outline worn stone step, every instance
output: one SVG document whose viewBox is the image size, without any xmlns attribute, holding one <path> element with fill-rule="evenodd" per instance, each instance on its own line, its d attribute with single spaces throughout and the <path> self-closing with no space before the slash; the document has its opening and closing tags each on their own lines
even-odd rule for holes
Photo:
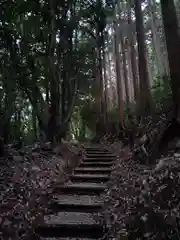
<svg viewBox="0 0 180 240">
<path fill-rule="evenodd" d="M 102 236 L 103 235 L 103 231 L 102 224 L 94 219 L 94 215 L 90 213 L 68 212 L 60 212 L 58 213 L 53 215 L 49 215 L 44 217 L 44 222 L 37 227 L 36 232 L 38 234 L 43 237 L 75 237 L 76 239 L 81 238 L 85 238 L 89 237 L 92 238 L 98 238 Z"/>
<path fill-rule="evenodd" d="M 103 155 L 113 155 L 113 153 L 106 151 L 108 152 L 100 151 L 86 151 L 87 154 L 92 155 L 96 154 L 100 155 L 98 154 Z"/>
<path fill-rule="evenodd" d="M 95 167 L 93 166 L 98 167 L 110 167 L 114 164 L 111 162 L 107 162 L 99 161 L 101 162 L 97 161 L 84 161 L 80 163 L 81 168 L 82 167 L 86 166 L 87 168 L 87 166 L 90 167 Z"/>
<path fill-rule="evenodd" d="M 100 238 L 71 238 L 67 237 L 69 238 L 65 237 L 64 239 L 64 237 L 60 238 L 62 237 L 54 237 L 50 238 L 52 237 L 48 238 L 50 237 L 46 238 L 42 237 L 44 238 L 39 239 L 42 240 L 94 240 L 95 239 L 100 240 Z"/>
<path fill-rule="evenodd" d="M 86 151 L 86 154 L 89 155 L 114 155 L 114 154 L 110 152 L 96 151 Z"/>
<path fill-rule="evenodd" d="M 73 194 L 78 195 L 76 194 L 86 195 L 86 194 L 90 195 L 94 195 L 94 194 L 98 195 L 102 193 L 105 189 L 107 187 L 103 184 L 99 183 L 69 183 L 63 187 L 57 188 L 53 191 L 58 191 L 58 190 L 63 193 Z"/>
<path fill-rule="evenodd" d="M 99 151 L 108 152 L 110 151 L 104 148 L 98 147 L 99 146 L 95 147 L 85 147 L 85 150 L 88 151 Z"/>
<path fill-rule="evenodd" d="M 100 159 L 114 159 L 117 157 L 113 155 L 103 155 L 105 154 L 102 155 L 98 154 L 100 155 L 94 154 L 89 155 L 91 154 L 87 154 L 86 156 L 86 160 L 87 158 L 90 159 L 88 158 L 93 159 L 93 158 Z"/>
<path fill-rule="evenodd" d="M 71 176 L 71 180 L 73 181 L 88 182 L 92 181 L 90 182 L 105 182 L 109 180 L 109 175 L 107 174 L 74 174 Z"/>
<path fill-rule="evenodd" d="M 84 162 L 90 162 L 88 161 L 93 162 L 107 162 L 114 163 L 116 159 L 115 157 L 113 158 L 94 158 L 86 157 L 84 160 Z"/>
<path fill-rule="evenodd" d="M 58 195 L 54 196 L 51 204 L 50 204 L 53 209 L 56 209 L 56 211 L 65 211 L 86 212 L 98 212 L 101 208 L 103 202 L 102 201 L 99 196 L 80 195 L 69 195 L 65 194 L 63 195 Z"/>
<path fill-rule="evenodd" d="M 105 157 L 103 156 L 99 156 L 95 155 L 97 156 L 87 156 L 86 155 L 85 160 L 90 160 L 94 161 L 92 160 L 101 161 L 115 161 L 116 159 L 116 157 L 114 156 Z"/>
<path fill-rule="evenodd" d="M 105 173 L 103 174 L 110 174 L 111 170 L 111 169 L 110 167 L 106 168 L 108 167 L 95 167 L 97 168 L 93 167 L 95 168 L 89 167 L 78 167 L 74 169 L 74 173 L 77 174 L 85 174 L 90 173 L 97 174 L 101 173 L 101 174 Z"/>
</svg>

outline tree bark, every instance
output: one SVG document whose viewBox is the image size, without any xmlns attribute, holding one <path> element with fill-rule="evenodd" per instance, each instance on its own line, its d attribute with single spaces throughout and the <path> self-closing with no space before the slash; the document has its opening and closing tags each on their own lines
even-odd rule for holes
<svg viewBox="0 0 180 240">
<path fill-rule="evenodd" d="M 50 88 L 51 102 L 50 111 L 49 109 L 50 116 L 48 124 L 48 132 L 49 132 L 48 136 L 48 140 L 52 142 L 53 143 L 55 142 L 55 138 L 57 131 L 57 126 L 59 125 L 58 120 L 59 122 L 59 99 L 60 95 L 59 90 L 59 86 L 56 75 L 55 62 L 54 56 L 56 43 L 56 32 L 55 13 L 54 9 L 55 7 L 55 1 L 53 0 L 49 0 L 50 14 L 51 18 L 50 29 L 51 29 L 49 37 L 49 67 L 50 65 L 49 72 Z"/>
<path fill-rule="evenodd" d="M 137 38 L 138 48 L 139 68 L 140 87 L 139 102 L 139 113 L 141 116 L 150 112 L 151 112 L 152 108 L 152 98 L 150 90 L 149 80 L 148 73 L 148 65 L 146 56 L 145 39 L 143 21 L 143 17 L 141 7 L 141 3 L 139 0 L 135 0 L 135 6 L 136 26 Z"/>
<path fill-rule="evenodd" d="M 124 39 L 121 39 L 121 43 L 122 59 L 123 68 L 124 82 L 125 86 L 126 100 L 127 104 L 129 104 L 130 100 L 129 94 L 128 77 L 127 73 L 126 58 L 126 45 L 124 43 Z"/>
<path fill-rule="evenodd" d="M 115 56 L 116 70 L 116 74 L 117 88 L 118 104 L 119 111 L 120 117 L 120 122 L 123 127 L 124 123 L 124 109 L 123 98 L 122 81 L 120 67 L 120 59 L 119 44 L 119 40 L 117 34 L 117 28 L 116 23 L 114 27 L 115 29 L 115 33 L 114 37 L 115 45 Z"/>
<path fill-rule="evenodd" d="M 173 0 L 161 0 L 161 4 L 162 14 L 164 26 L 167 47 L 168 57 L 170 69 L 171 82 L 173 97 L 175 108 L 175 114 L 177 119 L 180 120 L 180 37 L 178 25 L 178 22 L 176 14 L 175 6 Z"/>
<path fill-rule="evenodd" d="M 161 49 L 160 39 L 157 31 L 156 20 L 155 12 L 156 10 L 155 6 L 156 2 L 151 0 L 148 0 L 149 13 L 151 21 L 152 39 L 154 47 L 155 52 L 156 62 L 159 74 L 161 77 L 169 75 L 168 74 L 168 72 L 166 70 L 162 52 Z"/>
<path fill-rule="evenodd" d="M 138 94 L 139 91 L 138 86 L 138 77 L 136 61 L 136 51 L 134 45 L 135 45 L 134 42 L 134 37 L 132 31 L 129 35 L 130 54 L 131 62 L 132 73 L 133 81 L 134 94 L 134 98 L 136 101 Z M 131 0 L 129 0 L 128 7 L 128 24 L 131 25 L 132 23 L 131 5 Z"/>
<path fill-rule="evenodd" d="M 106 57 L 105 48 L 104 50 L 105 46 L 103 46 L 102 56 L 103 62 L 103 66 L 104 72 L 103 70 L 104 84 L 104 116 L 105 126 L 107 126 L 108 118 L 108 94 L 107 81 L 106 66 Z"/>
</svg>

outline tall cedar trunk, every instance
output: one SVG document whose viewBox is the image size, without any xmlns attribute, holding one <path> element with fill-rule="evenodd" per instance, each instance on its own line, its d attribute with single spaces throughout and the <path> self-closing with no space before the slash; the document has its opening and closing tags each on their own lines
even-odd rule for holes
<svg viewBox="0 0 180 240">
<path fill-rule="evenodd" d="M 121 43 L 122 59 L 123 68 L 124 82 L 125 86 L 126 100 L 127 104 L 129 104 L 130 100 L 129 93 L 128 78 L 127 70 L 126 61 L 126 47 L 124 43 L 124 39 L 121 39 Z"/>
<path fill-rule="evenodd" d="M 168 55 L 170 70 L 171 81 L 173 97 L 174 102 L 175 106 L 175 114 L 178 120 L 180 119 L 180 36 L 178 26 L 178 22 L 176 14 L 176 12 L 173 0 L 161 0 L 162 15 L 163 19 L 165 33 L 167 46 Z"/>
<path fill-rule="evenodd" d="M 116 92 L 114 88 L 114 86 L 112 82 L 112 76 L 111 63 L 110 54 L 108 51 L 108 65 L 109 79 L 108 79 L 110 84 L 109 91 L 109 102 L 107 103 L 109 103 L 108 107 L 109 105 L 109 110 L 111 110 L 114 106 L 114 104 L 112 103 L 117 102 L 116 99 L 117 99 L 116 96 Z"/>
<path fill-rule="evenodd" d="M 152 36 L 152 40 L 155 52 L 156 63 L 157 65 L 158 71 L 161 77 L 162 76 L 167 75 L 164 63 L 164 61 L 161 49 L 160 40 L 157 30 L 156 22 L 156 18 L 155 13 L 156 9 L 155 4 L 157 3 L 151 0 L 148 0 L 149 14 L 150 14 L 151 22 Z"/>
<path fill-rule="evenodd" d="M 132 31 L 129 35 L 130 54 L 131 60 L 132 75 L 133 79 L 134 98 L 136 101 L 138 94 L 138 77 L 136 61 L 136 51 L 134 45 L 135 45 L 134 42 L 134 38 L 133 33 Z M 131 0 L 129 0 L 128 9 L 128 24 L 131 25 L 132 23 L 131 5 Z"/>
<path fill-rule="evenodd" d="M 104 103 L 104 86 L 103 82 L 102 67 L 103 66 L 102 59 L 102 40 L 99 32 L 98 35 L 98 41 L 97 58 L 97 72 L 99 87 L 100 99 L 99 103 L 100 101 L 100 111 L 99 118 L 98 122 L 102 124 L 101 132 L 105 131 L 103 130 L 105 126 L 105 117 L 104 112 L 105 114 Z"/>
<path fill-rule="evenodd" d="M 100 112 L 103 117 L 104 115 L 104 86 L 103 82 L 102 67 L 102 55 L 101 48 L 99 45 L 98 56 L 98 65 L 99 77 L 100 97 L 100 104 L 101 102 L 100 108 Z"/>
<path fill-rule="evenodd" d="M 129 43 L 129 40 L 127 40 L 127 54 L 128 70 L 128 75 L 129 83 L 130 97 L 130 101 L 135 100 L 134 89 L 133 75 L 132 71 L 131 58 L 131 47 Z"/>
<path fill-rule="evenodd" d="M 99 86 L 99 77 L 97 63 L 98 65 L 97 60 L 98 58 L 97 49 L 94 50 L 94 52 L 92 48 L 93 54 L 93 76 L 95 80 L 95 99 L 96 107 L 97 111 L 100 111 L 100 101 Z"/>
<path fill-rule="evenodd" d="M 115 26 L 115 32 L 114 36 L 115 44 L 114 43 L 115 47 L 115 56 L 116 70 L 116 74 L 117 88 L 118 104 L 119 111 L 120 117 L 120 122 L 123 127 L 124 123 L 123 125 L 124 120 L 124 112 L 123 95 L 122 97 L 123 92 L 122 87 L 122 83 L 120 67 L 120 57 L 118 35 L 117 37 L 118 33 L 116 24 Z"/>
<path fill-rule="evenodd" d="M 138 47 L 139 67 L 140 88 L 139 101 L 139 110 L 138 114 L 143 115 L 147 113 L 151 112 L 152 108 L 152 98 L 150 90 L 149 82 L 148 69 L 148 65 L 146 56 L 145 39 L 143 21 L 143 19 L 141 7 L 141 3 L 139 0 L 135 0 L 135 7 L 136 25 L 137 39 Z"/>
<path fill-rule="evenodd" d="M 61 48 L 62 66 L 63 64 L 61 75 L 62 80 L 61 87 L 61 120 L 60 117 L 60 113 L 59 116 L 59 130 L 57 136 L 57 141 L 61 141 L 61 139 L 65 137 L 67 132 L 69 128 L 69 124 L 72 114 L 76 96 L 78 84 L 77 78 L 76 76 L 78 71 L 77 67 L 75 68 L 73 62 L 74 64 L 74 59 L 73 50 L 77 43 L 77 34 L 75 34 L 74 44 L 74 48 L 73 47 L 73 29 L 71 25 L 62 25 L 60 31 L 61 35 L 61 39 L 60 44 Z M 62 19 L 67 19 L 68 17 L 68 11 L 70 11 L 70 15 L 73 19 L 75 15 L 74 10 L 75 12 L 75 4 L 69 2 L 69 5 L 67 5 L 63 8 Z M 60 73 L 58 78 L 59 80 L 60 78 Z M 60 106 L 60 103 L 58 103 L 58 106 Z M 60 92 L 60 90 L 57 91 Z"/>
<path fill-rule="evenodd" d="M 48 125 L 48 140 L 54 143 L 56 134 L 57 134 L 57 121 L 59 110 L 58 102 L 59 103 L 58 98 L 59 100 L 58 87 L 57 80 L 55 72 L 55 64 L 54 55 L 56 42 L 56 38 L 55 19 L 54 4 L 55 4 L 54 0 L 50 0 L 49 3 L 50 7 L 51 23 L 50 41 L 49 46 L 49 61 L 50 67 L 49 72 L 50 86 L 51 100 L 50 113 L 50 117 Z"/>
<path fill-rule="evenodd" d="M 104 114 L 105 126 L 107 126 L 108 116 L 108 96 L 107 81 L 106 66 L 106 59 L 105 50 L 105 46 L 103 46 L 102 55 L 103 62 L 103 66 L 104 72 L 103 70 L 104 84 Z"/>
</svg>

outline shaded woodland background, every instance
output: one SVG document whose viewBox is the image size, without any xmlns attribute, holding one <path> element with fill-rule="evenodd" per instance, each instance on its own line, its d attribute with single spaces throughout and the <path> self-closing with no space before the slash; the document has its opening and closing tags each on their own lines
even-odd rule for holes
<svg viewBox="0 0 180 240">
<path fill-rule="evenodd" d="M 0 18 L 0 57 L 1 63 L 0 80 L 1 110 L 0 125 L 1 144 L 5 144 L 20 141 L 25 144 L 29 144 L 35 141 L 49 141 L 54 142 L 61 141 L 62 138 L 83 140 L 94 137 L 97 133 L 118 132 L 128 127 L 128 116 L 132 115 L 138 125 L 146 117 L 174 108 L 175 118 L 179 116 L 179 86 L 180 70 L 179 66 L 180 50 L 179 30 L 180 8 L 178 1 L 157 1 L 153 0 L 143 1 L 87 1 L 70 0 L 66 1 L 45 0 L 39 1 L 22 1 L 4 1 L 0 3 L 2 11 Z M 100 122 L 101 128 L 97 127 Z"/>
<path fill-rule="evenodd" d="M 68 174 L 84 155 L 84 149 L 78 142 L 94 141 L 103 143 L 119 156 L 104 198 L 105 204 L 104 215 L 109 228 L 108 239 L 123 239 L 127 236 L 131 239 L 180 239 L 180 206 L 179 201 L 180 175 L 179 171 L 180 143 L 174 140 L 169 145 L 169 140 L 180 134 L 180 4 L 179 0 L 48 0 L 5 0 L 0 2 L 0 131 L 0 239 L 26 240 L 30 239 L 35 228 L 35 219 L 48 212 L 47 206 L 51 199 L 54 186 L 64 183 L 68 178 Z M 133 137 L 135 145 L 133 153 L 126 146 L 122 148 L 121 142 L 129 143 L 128 135 Z"/>
</svg>

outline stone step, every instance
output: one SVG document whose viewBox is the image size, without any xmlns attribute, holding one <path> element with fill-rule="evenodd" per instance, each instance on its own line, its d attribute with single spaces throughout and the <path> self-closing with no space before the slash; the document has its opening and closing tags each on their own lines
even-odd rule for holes
<svg viewBox="0 0 180 240">
<path fill-rule="evenodd" d="M 104 148 L 98 147 L 85 147 L 85 150 L 88 151 L 99 151 L 108 152 L 110 151 Z"/>
<path fill-rule="evenodd" d="M 106 188 L 104 184 L 98 183 L 68 183 L 68 184 L 62 187 L 54 189 L 54 192 L 58 192 L 59 191 L 66 194 L 73 194 L 78 195 L 76 194 L 87 195 L 94 195 L 94 194 L 98 195 L 102 193 L 105 189 Z"/>
<path fill-rule="evenodd" d="M 50 203 L 51 208 L 56 209 L 56 211 L 65 211 L 70 212 L 68 211 L 75 212 L 98 212 L 101 208 L 103 202 L 102 201 L 99 196 L 80 195 L 69 195 L 65 194 L 63 195 L 58 195 L 54 196 L 51 205 Z"/>
<path fill-rule="evenodd" d="M 74 173 L 77 174 L 85 174 L 90 173 L 97 174 L 101 173 L 99 174 L 110 174 L 111 170 L 111 169 L 110 167 L 106 168 L 108 167 L 95 167 L 97 168 L 93 167 L 95 168 L 89 167 L 78 167 L 74 169 Z"/>
<path fill-rule="evenodd" d="M 99 239 L 100 240 L 100 238 L 71 238 L 67 237 L 69 238 L 65 237 L 67 238 L 61 237 L 63 238 L 59 237 L 51 237 L 53 238 L 49 237 L 51 238 L 47 237 L 49 238 L 42 238 L 39 240 L 92 240 L 97 239 L 98 240 Z"/>
<path fill-rule="evenodd" d="M 98 167 L 110 167 L 114 164 L 111 162 L 107 162 L 99 161 L 101 162 L 97 161 L 84 161 L 80 163 L 80 167 L 85 167 L 83 166 L 90 167 L 95 167 L 93 166 Z"/>
<path fill-rule="evenodd" d="M 116 157 L 117 156 L 111 155 L 107 155 L 101 154 L 103 155 L 98 154 L 100 155 L 94 154 L 86 154 L 86 158 L 91 158 L 104 159 L 108 159 L 106 158 L 111 159 L 115 159 Z"/>
<path fill-rule="evenodd" d="M 87 161 L 93 162 L 91 161 L 96 162 L 107 162 L 114 163 L 116 159 L 115 157 L 113 158 L 94 158 L 86 157 L 84 160 L 84 162 L 89 162 Z"/>
<path fill-rule="evenodd" d="M 107 152 L 99 151 L 86 151 L 85 150 L 86 154 L 93 155 L 95 154 L 100 155 L 98 154 L 103 155 L 112 155 L 114 154 L 108 151 Z"/>
<path fill-rule="evenodd" d="M 107 175 L 103 174 L 74 174 L 71 176 L 71 180 L 73 181 L 80 182 L 78 181 L 83 182 L 105 182 L 109 180 L 109 175 L 105 174 Z"/>
<path fill-rule="evenodd" d="M 75 237 L 76 239 L 81 238 L 86 238 L 88 237 L 93 238 L 97 238 L 102 237 L 103 233 L 103 231 L 102 224 L 94 219 L 94 215 L 93 215 L 89 213 L 69 212 L 60 212 L 58 213 L 53 215 L 49 215 L 44 217 L 44 222 L 38 226 L 36 230 L 36 234 L 38 234 L 43 237 Z"/>
<path fill-rule="evenodd" d="M 86 154 L 91 155 L 96 155 L 94 154 L 101 155 L 106 155 L 104 156 L 109 155 L 114 155 L 114 153 L 112 153 L 108 151 L 109 152 L 97 151 L 86 151 Z"/>
</svg>

